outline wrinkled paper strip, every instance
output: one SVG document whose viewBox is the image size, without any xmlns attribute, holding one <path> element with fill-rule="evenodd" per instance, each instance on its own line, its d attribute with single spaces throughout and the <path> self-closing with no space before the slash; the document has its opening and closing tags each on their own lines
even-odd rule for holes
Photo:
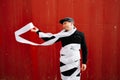
<svg viewBox="0 0 120 80">
<path fill-rule="evenodd" d="M 45 42 L 40 44 L 36 43 L 33 42 L 23 38 L 19 35 L 21 35 L 27 32 L 31 29 L 35 27 L 34 26 L 32 23 L 33 22 L 29 23 L 23 27 L 16 31 L 15 32 L 15 38 L 17 42 L 28 44 L 38 46 L 46 46 L 54 44 L 59 38 L 69 36 L 73 34 L 76 30 L 76 28 L 66 32 L 65 31 L 64 29 L 58 33 L 57 34 L 47 33 L 39 32 L 39 36 L 42 38 L 43 37 L 47 37 L 45 36 L 49 37 L 53 36 L 56 37 Z"/>
<path fill-rule="evenodd" d="M 34 26 L 32 23 L 33 22 L 29 23 L 23 27 L 16 31 L 15 32 L 15 38 L 17 42 L 28 44 L 38 46 L 46 46 L 51 45 L 57 40 L 59 39 L 57 38 L 55 38 L 51 40 L 45 42 L 41 44 L 35 43 L 26 39 L 22 38 L 23 37 L 19 36 L 27 32 L 31 29 L 35 27 Z"/>
</svg>

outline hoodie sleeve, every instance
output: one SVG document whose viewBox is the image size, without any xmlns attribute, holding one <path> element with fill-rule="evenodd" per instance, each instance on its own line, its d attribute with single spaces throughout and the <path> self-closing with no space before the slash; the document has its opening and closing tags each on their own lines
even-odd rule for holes
<svg viewBox="0 0 120 80">
<path fill-rule="evenodd" d="M 85 64 L 86 64 L 87 60 L 87 56 L 88 52 L 85 39 L 84 33 L 82 33 L 81 36 L 82 37 L 81 42 L 82 55 L 82 63 Z"/>
</svg>

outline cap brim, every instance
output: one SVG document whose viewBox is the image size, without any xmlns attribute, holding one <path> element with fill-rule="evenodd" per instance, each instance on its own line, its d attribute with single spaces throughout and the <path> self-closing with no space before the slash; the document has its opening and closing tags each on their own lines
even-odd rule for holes
<svg viewBox="0 0 120 80">
<path fill-rule="evenodd" d="M 62 19 L 58 22 L 61 24 L 62 24 L 67 21 L 69 22 L 73 22 L 75 21 L 71 18 L 66 18 Z"/>
</svg>

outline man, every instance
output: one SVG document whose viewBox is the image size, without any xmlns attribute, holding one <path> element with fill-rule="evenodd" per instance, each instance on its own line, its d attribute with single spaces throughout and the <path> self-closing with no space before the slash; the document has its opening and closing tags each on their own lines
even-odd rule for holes
<svg viewBox="0 0 120 80">
<path fill-rule="evenodd" d="M 73 30 L 74 30 L 73 33 L 70 34 L 70 35 L 62 37 L 61 37 L 55 42 L 61 41 L 62 45 L 62 47 L 60 51 L 60 65 L 61 79 L 64 80 L 80 80 L 80 71 L 84 71 L 86 70 L 87 54 L 87 49 L 85 40 L 84 35 L 82 32 L 78 31 L 74 25 L 74 20 L 72 18 L 68 17 L 67 17 L 63 19 L 62 18 L 59 22 L 62 24 L 64 31 L 65 29 L 64 34 L 65 32 L 69 32 Z M 33 32 L 35 32 L 40 36 L 44 35 L 40 33 L 42 32 L 36 27 L 35 26 L 34 28 L 30 30 Z M 52 36 L 50 37 L 45 37 L 43 38 L 41 37 L 43 40 L 48 41 L 52 39 L 56 38 L 56 36 Z M 78 50 L 82 49 L 82 65 L 80 70 L 80 51 Z"/>
</svg>

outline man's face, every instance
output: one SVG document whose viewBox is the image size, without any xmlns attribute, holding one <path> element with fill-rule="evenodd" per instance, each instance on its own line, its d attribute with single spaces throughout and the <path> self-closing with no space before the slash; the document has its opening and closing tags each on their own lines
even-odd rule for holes
<svg viewBox="0 0 120 80">
<path fill-rule="evenodd" d="M 71 22 L 65 21 L 65 23 L 64 21 L 62 25 L 65 30 L 71 30 L 72 28 L 73 23 Z"/>
</svg>

